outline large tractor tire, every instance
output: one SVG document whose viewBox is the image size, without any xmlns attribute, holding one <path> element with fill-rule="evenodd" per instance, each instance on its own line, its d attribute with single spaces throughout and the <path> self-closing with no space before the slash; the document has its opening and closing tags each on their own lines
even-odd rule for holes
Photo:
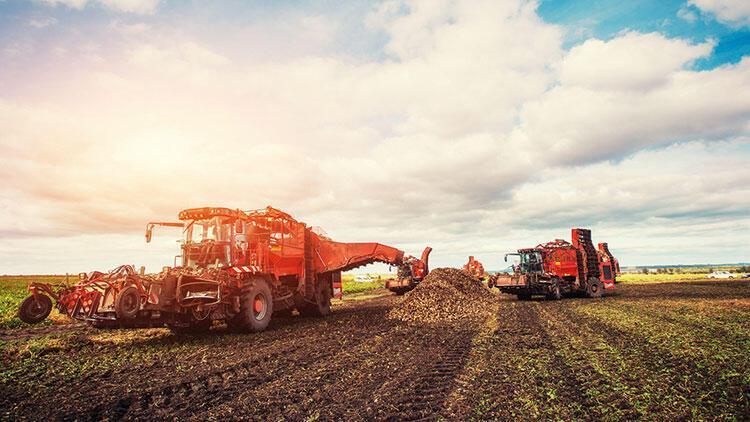
<svg viewBox="0 0 750 422">
<path fill-rule="evenodd" d="M 240 312 L 231 319 L 228 323 L 231 327 L 243 332 L 259 332 L 265 330 L 269 324 L 273 313 L 273 299 L 270 287 L 264 278 L 255 278 L 248 287 L 244 287 L 240 302 Z"/>
<path fill-rule="evenodd" d="M 140 309 L 140 294 L 136 286 L 130 285 L 121 290 L 116 297 L 114 307 L 117 318 L 121 320 L 133 319 L 137 316 Z"/>
<path fill-rule="evenodd" d="M 307 303 L 305 306 L 298 308 L 300 315 L 305 316 L 321 317 L 329 315 L 331 312 L 331 301 L 332 295 L 331 284 L 326 281 L 320 281 L 315 291 L 315 303 Z"/>
<path fill-rule="evenodd" d="M 46 295 L 39 294 L 35 296 L 30 296 L 23 300 L 18 311 L 18 316 L 21 321 L 31 324 L 35 324 L 40 322 L 47 318 L 52 309 L 52 300 Z"/>
<path fill-rule="evenodd" d="M 561 290 L 560 285 L 556 280 L 550 287 L 548 292 L 545 297 L 549 300 L 559 300 L 562 298 L 562 294 Z"/>
<path fill-rule="evenodd" d="M 604 287 L 602 282 L 597 278 L 593 278 L 589 279 L 587 284 L 585 293 L 586 297 L 591 298 L 599 298 L 602 296 Z"/>
</svg>

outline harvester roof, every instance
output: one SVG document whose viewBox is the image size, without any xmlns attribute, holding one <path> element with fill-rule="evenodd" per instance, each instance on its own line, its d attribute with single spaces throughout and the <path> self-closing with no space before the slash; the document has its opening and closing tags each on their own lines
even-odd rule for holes
<svg viewBox="0 0 750 422">
<path fill-rule="evenodd" d="M 233 210 L 228 208 L 218 207 L 203 207 L 201 208 L 195 208 L 183 210 L 179 214 L 179 220 L 198 220 L 210 218 L 218 216 L 225 217 L 241 218 L 245 214 L 239 210 Z"/>
<path fill-rule="evenodd" d="M 218 216 L 240 219 L 254 219 L 259 218 L 278 219 L 282 219 L 294 222 L 298 222 L 288 214 L 275 208 L 269 206 L 264 209 L 245 211 L 223 207 L 209 207 L 193 208 L 184 210 L 179 213 L 179 220 L 197 220 L 206 219 Z"/>
</svg>

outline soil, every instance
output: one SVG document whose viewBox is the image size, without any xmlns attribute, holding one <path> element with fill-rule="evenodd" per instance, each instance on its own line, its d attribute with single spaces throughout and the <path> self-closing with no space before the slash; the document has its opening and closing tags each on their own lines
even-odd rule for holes
<svg viewBox="0 0 750 422">
<path fill-rule="evenodd" d="M 177 337 L 163 329 L 97 331 L 86 328 L 77 333 L 39 331 L 37 340 L 51 338 L 57 346 L 43 353 L 19 354 L 4 358 L 0 388 L 0 419 L 126 420 L 137 419 L 291 419 L 399 419 L 629 419 L 647 416 L 658 418 L 723 418 L 750 414 L 750 365 L 745 357 L 750 340 L 748 320 L 750 291 L 746 282 L 679 283 L 618 286 L 618 294 L 597 300 L 583 299 L 517 301 L 513 297 L 467 288 L 458 302 L 466 308 L 477 299 L 488 319 L 469 313 L 465 319 L 439 318 L 420 323 L 395 317 L 430 302 L 417 300 L 438 286 L 454 295 L 457 288 L 435 269 L 435 276 L 404 297 L 386 296 L 363 301 L 338 303 L 328 318 L 277 317 L 266 332 L 246 335 L 229 333 L 221 327 L 202 337 Z M 9 331 L 2 334 L 12 347 L 30 342 L 30 329 L 23 329 L 15 341 Z M 721 350 L 726 361 L 715 361 L 716 350 Z M 707 333 L 718 333 L 705 344 Z M 663 322 L 652 331 L 655 319 Z"/>
</svg>

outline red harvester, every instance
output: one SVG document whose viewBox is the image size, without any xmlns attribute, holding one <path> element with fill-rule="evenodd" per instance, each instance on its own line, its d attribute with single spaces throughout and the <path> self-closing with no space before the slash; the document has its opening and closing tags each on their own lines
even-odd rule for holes
<svg viewBox="0 0 750 422">
<path fill-rule="evenodd" d="M 604 290 L 614 289 L 616 278 L 619 274 L 619 264 L 609 251 L 606 243 L 599 243 L 599 250 L 595 249 L 591 240 L 591 231 L 587 229 L 572 229 L 572 243 L 559 239 L 531 248 L 521 249 L 516 253 L 505 254 L 506 263 L 509 255 L 519 256 L 519 264 L 513 266 L 513 274 L 502 274 L 493 276 L 489 283 L 490 287 L 498 287 L 502 293 L 515 294 L 520 300 L 528 300 L 533 295 L 544 295 L 549 299 L 560 299 L 562 295 L 579 293 L 589 297 L 600 297 Z"/>
<path fill-rule="evenodd" d="M 480 280 L 484 280 L 486 275 L 484 268 L 481 262 L 475 259 L 474 256 L 469 256 L 468 262 L 464 266 L 462 270 L 471 276 L 476 278 Z"/>
<path fill-rule="evenodd" d="M 431 248 L 426 248 L 421 259 L 405 256 L 403 251 L 377 243 L 343 243 L 334 241 L 279 210 L 269 207 L 256 211 L 243 211 L 224 208 L 202 208 L 183 210 L 179 215 L 180 222 L 156 222 L 147 224 L 146 239 L 148 243 L 156 226 L 181 227 L 184 235 L 181 254 L 175 257 L 175 265 L 155 275 L 138 274 L 132 266 L 124 265 L 108 273 L 94 272 L 80 275 L 80 281 L 73 286 L 59 286 L 33 282 L 29 288 L 32 294 L 20 305 L 19 316 L 24 322 L 37 323 L 46 318 L 53 307 L 50 297 L 56 300 L 59 311 L 75 319 L 86 321 L 97 327 L 122 327 L 167 326 L 178 332 L 207 330 L 214 320 L 224 320 L 232 327 L 245 331 L 259 331 L 265 329 L 274 313 L 290 313 L 296 308 L 300 314 L 322 316 L 330 313 L 331 297 L 341 297 L 341 272 L 375 262 L 381 262 L 398 266 L 400 279 L 398 283 L 401 289 L 413 288 L 428 272 L 427 262 Z M 176 265 L 177 258 L 181 258 L 181 266 Z"/>
</svg>

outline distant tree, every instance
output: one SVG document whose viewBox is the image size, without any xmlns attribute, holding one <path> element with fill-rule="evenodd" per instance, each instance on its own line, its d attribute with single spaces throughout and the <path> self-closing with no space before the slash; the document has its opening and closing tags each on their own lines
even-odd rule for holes
<svg viewBox="0 0 750 422">
<path fill-rule="evenodd" d="M 649 274 L 649 269 L 647 268 L 642 268 L 642 270 L 641 270 L 643 274 Z"/>
</svg>

